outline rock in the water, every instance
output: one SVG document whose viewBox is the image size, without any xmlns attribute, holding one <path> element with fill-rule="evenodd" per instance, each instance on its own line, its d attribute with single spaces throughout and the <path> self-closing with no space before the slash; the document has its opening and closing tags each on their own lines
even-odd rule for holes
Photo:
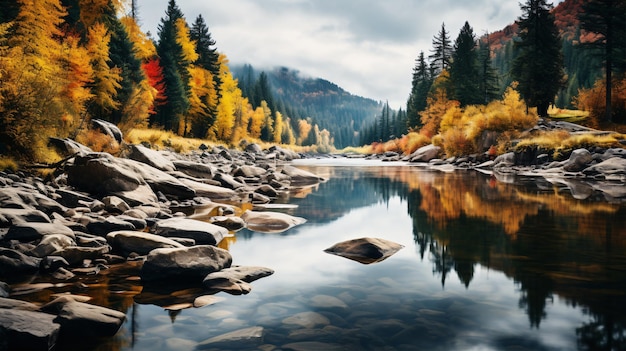
<svg viewBox="0 0 626 351">
<path fill-rule="evenodd" d="M 61 325 L 63 336 L 71 336 L 84 338 L 89 336 L 100 337 L 106 337 L 115 335 L 125 320 L 125 314 L 119 311 L 103 307 L 76 301 L 68 297 L 60 297 L 45 305 L 41 309 L 44 311 L 57 314 L 55 321 Z"/>
<path fill-rule="evenodd" d="M 75 235 L 71 229 L 64 225 L 56 223 L 22 223 L 10 227 L 5 237 L 6 240 L 32 241 L 41 239 L 45 236 L 55 234 L 64 235 L 73 239 Z"/>
<path fill-rule="evenodd" d="M 25 255 L 17 251 L 0 247 L 0 279 L 5 278 L 16 278 L 16 275 L 23 274 L 29 274 L 39 271 L 40 259 L 35 257 Z"/>
<path fill-rule="evenodd" d="M 210 291 L 224 291 L 231 294 L 236 295 L 246 294 L 250 292 L 251 287 L 248 283 L 253 281 L 270 275 L 274 273 L 272 269 L 261 267 L 247 267 L 238 266 L 223 269 L 219 271 L 208 274 L 203 280 L 203 284 L 206 289 Z"/>
<path fill-rule="evenodd" d="M 93 247 L 86 247 L 70 246 L 62 249 L 52 254 L 54 255 L 63 257 L 72 266 L 80 264 L 87 259 L 93 260 L 99 258 L 103 255 L 109 253 L 110 249 L 110 246 Z"/>
<path fill-rule="evenodd" d="M 65 235 L 59 234 L 45 235 L 43 238 L 31 252 L 32 255 L 38 257 L 42 258 L 62 249 L 69 246 L 75 246 L 76 244 L 74 240 L 70 237 Z"/>
<path fill-rule="evenodd" d="M 56 344 L 59 334 L 61 326 L 55 322 L 55 316 L 50 314 L 32 311 L 7 309 L 0 309 L 0 349 L 5 350 L 52 350 Z"/>
<path fill-rule="evenodd" d="M 133 252 L 142 255 L 146 255 L 151 251 L 157 248 L 183 248 L 183 245 L 171 239 L 158 235 L 143 232 L 133 231 L 116 231 L 108 234 L 106 238 L 114 251 L 120 252 L 125 256 Z"/>
<path fill-rule="evenodd" d="M 223 227 L 230 231 L 237 231 L 243 229 L 246 225 L 245 221 L 241 217 L 233 216 L 214 216 L 209 218 L 210 223 L 214 224 L 218 226 Z"/>
<path fill-rule="evenodd" d="M 202 183 L 193 180 L 185 179 L 178 179 L 181 183 L 195 191 L 196 196 L 201 197 L 205 197 L 209 198 L 213 200 L 223 200 L 235 198 L 237 193 L 231 189 L 225 187 Z"/>
<path fill-rule="evenodd" d="M 176 280 L 196 280 L 199 282 L 210 273 L 218 271 L 231 266 L 232 262 L 232 257 L 228 251 L 209 245 L 200 245 L 187 248 L 161 248 L 152 250 L 148 255 L 141 271 L 141 280 L 146 281 L 165 280 L 169 279 Z"/>
<path fill-rule="evenodd" d="M 291 182 L 291 186 L 308 186 L 317 184 L 325 180 L 324 179 L 310 172 L 289 165 L 285 165 L 281 172 L 289 177 Z"/>
<path fill-rule="evenodd" d="M 591 166 L 583 170 L 583 173 L 587 175 L 592 175 L 601 174 L 605 176 L 614 176 L 618 175 L 622 176 L 626 175 L 626 159 L 619 157 L 612 157 L 597 164 Z"/>
<path fill-rule="evenodd" d="M 209 164 L 200 163 L 196 162 L 178 160 L 180 161 L 172 161 L 177 170 L 182 172 L 190 176 L 199 178 L 212 179 L 217 172 L 216 168 Z"/>
<path fill-rule="evenodd" d="M 433 145 L 434 144 L 430 144 L 417 149 L 408 158 L 410 162 L 428 162 L 438 157 L 442 151 L 441 147 Z"/>
<path fill-rule="evenodd" d="M 159 221 L 155 226 L 155 234 L 167 237 L 177 237 L 193 239 L 197 244 L 206 245 L 217 245 L 224 237 L 228 235 L 228 230 L 222 227 L 212 224 L 192 219 L 180 218 L 174 217 L 176 218 L 167 219 Z"/>
<path fill-rule="evenodd" d="M 129 158 L 149 165 L 162 171 L 167 171 L 165 172 L 173 171 L 176 169 L 173 163 L 162 155 L 158 151 L 147 148 L 142 145 L 138 144 L 136 145 L 131 145 L 130 148 Z"/>
<path fill-rule="evenodd" d="M 241 217 L 246 223 L 248 229 L 255 231 L 266 233 L 278 233 L 283 232 L 295 226 L 305 223 L 306 219 L 289 215 L 284 213 L 267 211 L 245 211 Z"/>
<path fill-rule="evenodd" d="M 593 161 L 593 155 L 586 149 L 575 149 L 571 154 L 569 158 L 563 165 L 563 169 L 568 172 L 578 172 L 583 170 L 587 165 Z"/>
<path fill-rule="evenodd" d="M 388 240 L 377 238 L 359 238 L 338 243 L 323 251 L 328 253 L 351 259 L 364 264 L 376 263 L 382 261 L 399 251 L 404 246 Z"/>
<path fill-rule="evenodd" d="M 196 348 L 200 350 L 207 349 L 215 349 L 228 348 L 245 349 L 257 347 L 263 343 L 264 333 L 264 328 L 260 326 L 256 326 L 238 330 L 207 339 L 199 343 Z"/>
</svg>

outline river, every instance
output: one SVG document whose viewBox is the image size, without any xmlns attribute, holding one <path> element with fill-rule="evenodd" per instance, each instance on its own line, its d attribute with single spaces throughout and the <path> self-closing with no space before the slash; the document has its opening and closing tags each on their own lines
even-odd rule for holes
<svg viewBox="0 0 626 351">
<path fill-rule="evenodd" d="M 171 311 L 154 305 L 137 303 L 131 290 L 124 291 L 114 282 L 102 288 L 100 299 L 128 312 L 128 320 L 115 338 L 95 349 L 140 350 L 194 350 L 202 341 L 249 327 L 261 332 L 264 338 L 213 345 L 222 350 L 626 350 L 626 205 L 592 192 L 584 200 L 564 186 L 537 179 L 516 179 L 512 184 L 475 171 L 438 172 L 412 166 L 370 160 L 298 160 L 295 165 L 327 178 L 327 182 L 280 197 L 275 210 L 306 218 L 308 222 L 277 235 L 243 230 L 220 245 L 232 252 L 233 264 L 271 267 L 276 273 L 252 283 L 252 292 L 238 297 L 219 292 L 208 306 Z M 398 253 L 380 262 L 367 265 L 323 252 L 337 242 L 364 237 L 378 237 L 404 245 Z"/>
</svg>

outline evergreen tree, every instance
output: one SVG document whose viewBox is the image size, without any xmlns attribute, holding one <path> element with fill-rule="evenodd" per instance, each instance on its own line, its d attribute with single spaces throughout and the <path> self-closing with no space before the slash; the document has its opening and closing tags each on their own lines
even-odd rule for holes
<svg viewBox="0 0 626 351">
<path fill-rule="evenodd" d="M 425 109 L 427 105 L 427 101 L 428 93 L 432 84 L 432 80 L 429 67 L 425 59 L 424 53 L 422 50 L 416 60 L 416 64 L 413 70 L 412 85 L 411 93 L 407 102 L 407 128 L 414 128 L 419 127 L 420 123 L 419 113 Z"/>
<path fill-rule="evenodd" d="M 519 50 L 519 54 L 513 62 L 512 73 L 513 78 L 519 82 L 519 90 L 528 106 L 536 106 L 539 116 L 547 116 L 548 107 L 555 101 L 556 94 L 563 85 L 563 63 L 559 33 L 554 21 L 554 15 L 550 12 L 552 5 L 547 4 L 545 0 L 528 0 L 521 7 L 523 14 L 518 20 L 520 41 L 515 44 Z"/>
<path fill-rule="evenodd" d="M 598 35 L 592 45 L 603 49 L 602 57 L 604 62 L 606 91 L 605 99 L 606 103 L 605 120 L 610 122 L 612 118 L 612 103 L 611 99 L 612 93 L 612 75 L 615 69 L 620 68 L 623 73 L 626 66 L 626 3 L 622 0 L 590 0 L 583 3 L 583 10 L 579 16 L 582 28 L 587 31 Z"/>
<path fill-rule="evenodd" d="M 219 79 L 219 72 L 220 68 L 219 61 L 219 54 L 214 46 L 216 43 L 212 38 L 208 28 L 202 16 L 203 15 L 198 15 L 190 30 L 190 38 L 196 42 L 196 51 L 199 57 L 194 64 L 208 70 L 213 74 L 215 82 L 215 89 L 219 91 L 220 80 Z"/>
<path fill-rule="evenodd" d="M 157 53 L 160 59 L 162 68 L 165 91 L 166 101 L 158 107 L 154 122 L 168 130 L 173 130 L 177 128 L 179 119 L 189 108 L 189 103 L 186 91 L 186 84 L 184 77 L 181 73 L 179 63 L 183 61 L 183 54 L 182 49 L 175 39 L 177 39 L 176 20 L 183 18 L 183 14 L 176 4 L 175 0 L 170 0 L 166 12 L 165 17 L 162 18 L 158 28 L 159 41 L 157 47 Z"/>
<path fill-rule="evenodd" d="M 442 27 L 438 34 L 434 37 L 432 42 L 433 46 L 432 54 L 429 56 L 435 75 L 436 75 L 449 68 L 451 61 L 452 50 L 451 41 L 448 33 L 445 28 L 445 23 L 442 23 Z"/>
<path fill-rule="evenodd" d="M 479 91 L 481 103 L 486 104 L 494 100 L 499 98 L 500 95 L 498 87 L 498 75 L 492 64 L 490 43 L 489 40 L 489 36 L 488 34 L 484 36 L 483 40 L 479 40 L 478 63 Z"/>
<path fill-rule="evenodd" d="M 450 65 L 450 77 L 453 88 L 453 97 L 460 102 L 461 106 L 476 104 L 482 102 L 480 98 L 479 80 L 477 78 L 479 75 L 477 64 L 476 39 L 472 27 L 466 21 L 455 41 L 454 48 L 452 55 L 452 61 Z"/>
</svg>

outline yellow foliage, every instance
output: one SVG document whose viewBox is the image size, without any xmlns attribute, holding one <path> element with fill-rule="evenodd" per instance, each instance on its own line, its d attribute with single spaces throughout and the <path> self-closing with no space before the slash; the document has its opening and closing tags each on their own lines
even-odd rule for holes
<svg viewBox="0 0 626 351">
<path fill-rule="evenodd" d="M 425 110 L 420 113 L 421 122 L 423 126 L 420 131 L 424 135 L 431 137 L 439 132 L 440 125 L 444 115 L 448 109 L 459 105 L 458 101 L 449 99 L 445 90 L 443 89 L 438 89 L 427 98 L 427 106 Z"/>
<path fill-rule="evenodd" d="M 0 156 L 0 171 L 2 171 L 9 170 L 14 172 L 18 170 L 19 168 L 17 161 L 11 158 L 3 156 Z"/>
<path fill-rule="evenodd" d="M 312 129 L 312 126 L 308 121 L 304 119 L 300 119 L 299 121 L 298 119 L 298 128 L 299 132 L 297 137 L 295 142 L 299 145 L 303 145 L 302 144 L 307 138 Z"/>
<path fill-rule="evenodd" d="M 113 154 L 117 154 L 120 150 L 120 146 L 114 138 L 109 135 L 104 134 L 99 131 L 91 129 L 87 129 L 82 131 L 76 136 L 76 141 L 90 148 L 96 152 L 105 152 Z"/>
<path fill-rule="evenodd" d="M 588 148 L 597 146 L 605 148 L 618 147 L 622 147 L 619 140 L 623 140 L 625 136 L 619 133 L 603 134 L 586 133 L 584 134 L 572 134 L 562 129 L 557 131 L 548 131 L 540 133 L 531 137 L 522 139 L 515 147 L 516 150 L 524 150 L 530 148 L 538 148 L 552 153 L 554 158 L 558 159 L 572 151 L 579 148 Z"/>
<path fill-rule="evenodd" d="M 156 50 L 154 43 L 141 29 L 137 23 L 135 19 L 129 16 L 125 16 L 120 19 L 122 24 L 123 24 L 131 42 L 133 43 L 135 54 L 138 58 L 144 62 L 153 57 L 157 55 Z"/>
<path fill-rule="evenodd" d="M 183 58 L 186 62 L 191 63 L 195 62 L 199 57 L 196 51 L 196 45 L 195 41 L 191 40 L 189 32 L 189 28 L 184 18 L 178 18 L 175 23 L 177 36 L 176 37 L 176 41 L 180 46 L 182 50 Z"/>
<path fill-rule="evenodd" d="M 92 87 L 93 103 L 102 113 L 110 111 L 117 108 L 120 103 L 116 101 L 117 90 L 121 88 L 120 83 L 122 79 L 120 69 L 116 67 L 113 68 L 109 67 L 109 45 L 111 37 L 103 23 L 97 23 L 88 29 L 88 39 L 87 48 L 93 69 L 94 73 L 94 82 Z"/>
<path fill-rule="evenodd" d="M 260 138 L 262 128 L 265 118 L 264 109 L 261 107 L 257 107 L 253 112 L 251 116 L 249 130 L 249 136 L 256 139 Z"/>
<path fill-rule="evenodd" d="M 146 128 L 149 123 L 149 118 L 152 111 L 152 107 L 158 93 L 156 89 L 150 85 L 148 81 L 145 79 L 138 84 L 133 86 L 133 89 L 131 95 L 123 109 L 122 114 L 122 118 L 118 126 L 123 133 L 124 133 L 134 128 Z"/>
</svg>

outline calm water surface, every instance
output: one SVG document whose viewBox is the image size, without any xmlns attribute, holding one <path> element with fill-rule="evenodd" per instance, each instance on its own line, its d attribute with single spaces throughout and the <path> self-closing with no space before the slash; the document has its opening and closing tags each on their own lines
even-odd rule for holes
<svg viewBox="0 0 626 351">
<path fill-rule="evenodd" d="M 369 161 L 303 160 L 295 165 L 326 177 L 328 181 L 279 200 L 298 207 L 282 210 L 308 219 L 307 223 L 277 235 L 241 230 L 226 245 L 234 257 L 233 264 L 266 266 L 275 270 L 275 274 L 252 283 L 252 292 L 244 297 L 218 293 L 213 305 L 173 312 L 154 305 L 134 303 L 132 297 L 123 299 L 129 318 L 113 344 L 106 344 L 106 349 L 137 350 L 193 350 L 198 342 L 239 329 L 258 326 L 265 330 L 263 344 L 232 343 L 215 349 L 306 350 L 626 350 L 626 207 L 593 194 L 586 200 L 575 199 L 567 189 L 534 178 L 511 185 L 477 172 L 438 173 L 414 167 Z M 323 252 L 337 242 L 362 237 L 384 238 L 405 245 L 402 250 L 382 262 L 366 265 Z M 109 289 L 110 299 L 119 293 Z"/>
</svg>

